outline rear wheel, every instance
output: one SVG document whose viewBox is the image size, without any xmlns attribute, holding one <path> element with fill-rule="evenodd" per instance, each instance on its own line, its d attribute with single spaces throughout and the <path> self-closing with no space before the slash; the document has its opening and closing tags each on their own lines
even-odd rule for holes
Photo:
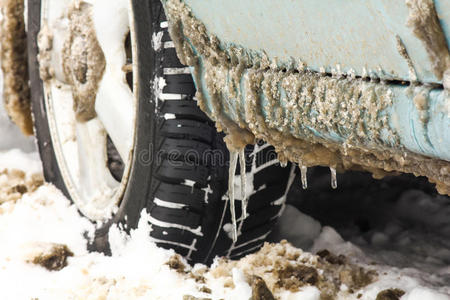
<svg viewBox="0 0 450 300">
<path fill-rule="evenodd" d="M 233 243 L 231 223 L 230 202 L 227 195 L 229 154 L 223 141 L 223 135 L 216 132 L 214 124 L 197 106 L 195 100 L 195 88 L 188 68 L 180 64 L 169 36 L 163 9 L 160 1 L 131 1 L 130 8 L 127 1 L 85 1 L 77 2 L 57 0 L 28 1 L 28 27 L 30 75 L 35 127 L 46 179 L 62 190 L 77 206 L 82 214 L 99 224 L 92 249 L 108 251 L 108 230 L 113 223 L 124 223 L 126 228 L 136 228 L 142 210 L 146 209 L 152 227 L 151 236 L 159 246 L 173 249 L 193 262 L 210 262 L 215 255 L 238 257 L 259 249 L 281 212 L 293 174 L 291 167 L 281 168 L 272 147 L 262 143 L 246 147 L 248 218 L 240 218 L 241 194 L 237 192 L 238 239 Z M 240 179 L 235 179 L 235 189 L 240 192 Z"/>
</svg>

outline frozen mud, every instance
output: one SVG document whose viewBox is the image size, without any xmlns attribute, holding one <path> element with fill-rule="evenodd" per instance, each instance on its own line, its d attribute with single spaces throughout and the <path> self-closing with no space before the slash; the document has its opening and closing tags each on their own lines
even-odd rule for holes
<svg viewBox="0 0 450 300">
<path fill-rule="evenodd" d="M 13 169 L 6 169 L 0 172 L 0 204 L 11 201 L 15 201 L 21 198 L 25 194 L 29 192 L 34 192 L 37 188 L 43 184 L 44 180 L 41 174 L 27 174 L 21 170 Z"/>
<path fill-rule="evenodd" d="M 414 34 L 421 40 L 427 51 L 429 57 L 433 65 L 434 73 L 438 79 L 442 79 L 445 73 L 450 71 L 450 54 L 445 35 L 442 29 L 434 4 L 434 0 L 406 0 L 406 3 L 409 9 L 409 17 L 407 23 L 413 30 Z"/>
<path fill-rule="evenodd" d="M 16 123 L 25 135 L 33 135 L 33 127 L 31 115 L 30 96 L 30 91 L 28 83 L 28 78 L 27 47 L 24 18 L 23 19 L 24 7 L 23 1 L 9 0 L 5 0 L 1 2 L 0 25 L 0 51 L 1 55 L 0 59 L 1 67 L 4 77 L 3 83 L 4 95 L 3 97 L 6 110 L 10 118 Z"/>
<path fill-rule="evenodd" d="M 50 271 L 58 271 L 62 269 L 67 266 L 67 261 L 68 257 L 73 256 L 72 252 L 66 245 L 50 243 L 45 244 L 43 243 L 37 243 L 39 244 L 29 245 L 35 249 L 36 253 L 28 262 L 30 262 L 36 265 L 39 265 Z"/>
<path fill-rule="evenodd" d="M 306 167 L 319 165 L 338 170 L 366 170 L 372 172 L 377 179 L 398 172 L 412 173 L 418 176 L 427 176 L 436 186 L 440 193 L 450 194 L 450 184 L 449 162 L 422 156 L 402 148 L 397 132 L 390 124 L 390 118 L 386 111 L 393 105 L 393 91 L 377 78 L 357 78 L 352 74 L 341 74 L 338 69 L 332 74 L 315 73 L 307 70 L 307 66 L 300 61 L 293 60 L 291 65 L 280 67 L 276 61 L 270 61 L 264 53 L 258 53 L 233 45 L 223 46 L 218 38 L 208 32 L 204 25 L 194 17 L 183 1 L 167 0 L 165 6 L 169 21 L 169 29 L 182 63 L 195 67 L 194 76 L 199 86 L 197 97 L 200 106 L 216 123 L 217 129 L 225 131 L 227 144 L 231 151 L 238 150 L 246 144 L 255 142 L 255 137 L 266 141 L 274 146 L 282 162 L 288 160 Z M 416 95 L 416 106 L 421 116 L 422 126 L 427 126 L 428 118 L 426 114 L 429 87 L 411 88 Z M 399 53 L 408 61 L 408 55 L 402 43 L 398 40 Z M 414 82 L 415 71 L 411 68 L 410 73 Z M 421 17 L 427 13 L 420 11 Z"/>
<path fill-rule="evenodd" d="M 43 81 L 47 82 L 55 77 L 57 72 L 61 72 L 59 79 L 70 85 L 74 102 L 73 107 L 77 120 L 81 122 L 86 122 L 96 117 L 94 106 L 99 83 L 104 73 L 106 63 L 104 55 L 97 39 L 91 15 L 92 5 L 84 3 L 73 4 L 68 11 L 66 16 L 68 24 L 65 24 L 61 19 L 57 25 L 66 29 L 66 32 L 48 27 L 55 24 L 43 23 L 38 36 L 38 40 L 39 52 L 38 56 L 40 76 Z M 54 57 L 59 55 L 58 50 L 61 50 L 62 70 L 54 70 L 53 66 L 58 59 Z M 55 33 L 57 36 L 58 42 L 62 44 L 61 49 L 53 49 L 56 42 Z"/>
</svg>

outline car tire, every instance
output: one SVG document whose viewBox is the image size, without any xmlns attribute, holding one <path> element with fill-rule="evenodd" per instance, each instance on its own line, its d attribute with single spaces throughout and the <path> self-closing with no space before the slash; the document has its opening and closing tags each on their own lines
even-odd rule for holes
<svg viewBox="0 0 450 300">
<path fill-rule="evenodd" d="M 171 42 L 161 1 L 132 1 L 132 16 L 136 33 L 137 62 L 138 66 L 137 84 L 138 102 L 136 114 L 136 127 L 132 163 L 126 188 L 117 210 L 108 221 L 98 225 L 95 237 L 90 246 L 92 250 L 109 252 L 108 233 L 111 226 L 121 222 L 126 229 L 136 228 L 143 209 L 148 213 L 151 226 L 150 236 L 160 247 L 173 249 L 191 262 L 210 263 L 215 256 L 238 258 L 260 248 L 282 211 L 288 190 L 293 178 L 293 169 L 290 165 L 284 168 L 280 166 L 273 148 L 263 143 L 248 146 L 245 150 L 247 177 L 251 180 L 248 203 L 248 217 L 241 220 L 241 201 L 236 201 L 236 207 L 239 231 L 237 241 L 232 241 L 230 228 L 231 224 L 230 201 L 227 195 L 229 154 L 221 133 L 217 133 L 213 122 L 198 108 L 195 99 L 195 87 L 190 74 L 164 74 L 165 69 L 185 69 L 176 56 L 175 49 L 170 47 L 156 47 L 152 42 L 152 35 L 162 34 L 161 43 Z M 30 80 L 35 131 L 46 180 L 54 184 L 70 199 L 70 195 L 56 157 L 48 121 L 48 111 L 44 102 L 45 93 L 39 70 L 37 37 L 40 30 L 41 1 L 28 0 L 28 41 Z M 163 78 L 166 84 L 161 92 L 181 95 L 179 100 L 158 100 L 153 83 L 156 78 Z M 240 175 L 239 167 L 235 176 Z"/>
</svg>

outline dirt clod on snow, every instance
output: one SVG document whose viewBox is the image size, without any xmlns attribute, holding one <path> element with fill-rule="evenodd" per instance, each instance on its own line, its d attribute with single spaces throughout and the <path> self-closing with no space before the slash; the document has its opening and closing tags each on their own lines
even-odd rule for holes
<svg viewBox="0 0 450 300">
<path fill-rule="evenodd" d="M 252 292 L 252 296 L 251 300 L 275 300 L 275 299 L 272 293 L 267 286 L 265 282 L 261 277 L 257 276 L 253 276 L 252 282 L 251 284 Z"/>
<path fill-rule="evenodd" d="M 238 261 L 232 261 L 224 259 L 220 260 L 216 266 L 210 270 L 210 274 L 216 278 L 222 277 L 232 282 L 232 269 L 237 268 L 243 271 L 244 275 L 251 280 L 255 275 L 264 280 L 268 290 L 275 296 L 280 292 L 284 290 L 295 292 L 306 286 L 315 286 L 321 292 L 321 300 L 335 299 L 338 294 L 346 293 L 350 294 L 374 282 L 377 278 L 377 274 L 372 270 L 368 270 L 355 264 L 348 262 L 348 259 L 342 256 L 337 256 L 329 252 L 325 257 L 330 257 L 332 262 L 339 262 L 343 264 L 329 262 L 325 259 L 317 255 L 312 255 L 294 247 L 286 241 L 282 241 L 278 244 L 273 244 L 267 243 L 256 253 L 247 256 Z M 340 290 L 342 285 L 348 287 L 347 291 Z M 327 253 L 323 251 L 320 251 L 323 256 Z"/>
<path fill-rule="evenodd" d="M 318 252 L 317 251 L 317 255 L 331 264 L 335 264 L 342 265 L 346 263 L 346 257 L 343 255 L 336 256 L 326 249 L 325 249 Z"/>
<path fill-rule="evenodd" d="M 172 256 L 167 263 L 168 267 L 175 270 L 179 273 L 184 274 L 185 272 L 186 265 L 182 262 L 180 255 L 176 254 Z"/>
<path fill-rule="evenodd" d="M 7 202 L 12 201 L 16 201 L 21 198 L 25 194 L 34 191 L 45 182 L 41 174 L 26 175 L 23 171 L 14 169 L 12 170 L 5 169 L 7 170 L 0 171 L 0 205 Z"/>
<path fill-rule="evenodd" d="M 319 280 L 319 275 L 316 268 L 304 265 L 296 265 L 290 264 L 279 269 L 275 270 L 277 277 L 279 277 L 279 285 L 287 290 L 297 291 L 299 287 L 306 285 L 316 285 Z"/>
<path fill-rule="evenodd" d="M 52 244 L 47 247 L 42 248 L 41 252 L 31 260 L 32 263 L 39 265 L 45 268 L 50 271 L 58 271 L 62 269 L 67 266 L 67 258 L 74 255 L 72 251 L 65 245 L 61 244 Z"/>
<path fill-rule="evenodd" d="M 398 289 L 386 289 L 388 290 L 384 290 L 378 293 L 376 300 L 398 300 L 406 293 L 402 290 Z"/>
</svg>

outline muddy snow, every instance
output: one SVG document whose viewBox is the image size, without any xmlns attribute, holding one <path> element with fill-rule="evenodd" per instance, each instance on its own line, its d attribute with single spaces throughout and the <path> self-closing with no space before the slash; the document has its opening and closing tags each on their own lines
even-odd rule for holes
<svg viewBox="0 0 450 300">
<path fill-rule="evenodd" d="M 410 199 L 401 199 L 402 205 L 414 206 L 416 202 L 437 212 L 434 224 L 434 232 L 428 236 L 406 231 L 396 230 L 390 227 L 374 236 L 372 250 L 359 247 L 349 241 L 345 241 L 337 231 L 300 212 L 292 206 L 287 206 L 276 231 L 276 238 L 289 240 L 265 245 L 259 252 L 247 256 L 238 261 L 217 258 L 211 268 L 203 265 L 189 266 L 173 252 L 156 247 L 149 237 L 149 217 L 144 211 L 137 229 L 128 236 L 116 226 L 111 229 L 110 238 L 112 255 L 108 256 L 98 253 L 89 253 L 86 249 L 87 238 L 93 234 L 94 226 L 79 214 L 76 208 L 52 184 L 42 183 L 39 156 L 34 152 L 26 153 L 18 148 L 0 153 L 0 258 L 1 299 L 261 299 L 400 299 L 405 300 L 450 299 L 450 252 L 448 247 L 436 248 L 433 240 L 450 229 L 450 218 L 443 218 L 444 214 L 438 212 L 449 211 L 449 201 L 439 201 L 423 194 L 419 201 L 417 195 L 410 192 Z M 398 241 L 396 247 L 381 247 L 385 241 L 394 236 L 404 241 Z M 411 211 L 419 220 L 422 216 L 413 206 Z M 289 241 L 305 249 L 295 248 Z M 422 248 L 419 253 L 412 248 Z M 408 256 L 405 250 L 415 254 Z M 354 241 L 362 237 L 353 236 Z"/>
</svg>

